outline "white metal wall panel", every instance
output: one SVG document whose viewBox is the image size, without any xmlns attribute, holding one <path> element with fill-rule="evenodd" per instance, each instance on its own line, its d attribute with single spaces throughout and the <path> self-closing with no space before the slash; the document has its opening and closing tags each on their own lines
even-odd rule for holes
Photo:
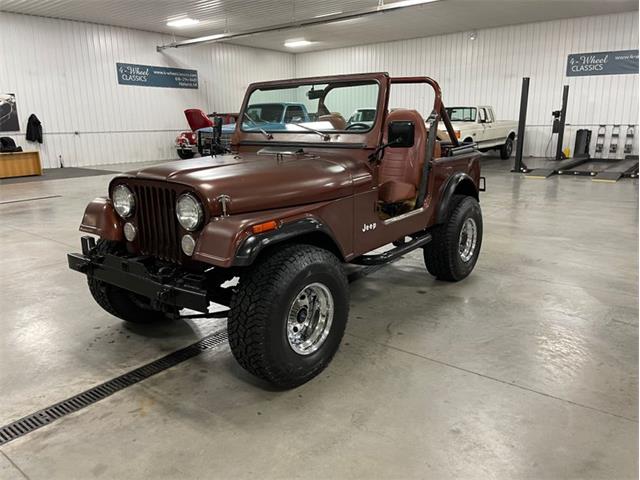
<svg viewBox="0 0 640 480">
<path fill-rule="evenodd" d="M 296 55 L 296 75 L 300 77 L 330 74 L 375 71 L 386 71 L 395 76 L 408 75 L 427 75 L 436 79 L 442 87 L 445 105 L 492 104 L 499 118 L 517 120 L 522 77 L 531 77 L 525 155 L 552 156 L 555 139 L 550 143 L 552 118 L 551 111 L 561 109 L 562 85 L 570 84 L 570 90 L 564 146 L 573 149 L 577 128 L 588 128 L 593 131 L 592 148 L 593 153 L 598 124 L 622 124 L 622 144 L 627 124 L 638 124 L 638 75 L 624 75 L 581 77 L 565 77 L 567 54 L 575 53 L 638 48 L 638 17 L 636 12 L 571 19 L 479 30 L 475 41 L 469 40 L 469 33 L 460 33 L 324 51 Z M 426 100 L 424 87 L 405 88 L 392 99 L 392 106 L 422 106 Z M 607 130 L 607 152 L 611 127 Z M 633 153 L 638 151 L 637 138 Z"/>
<path fill-rule="evenodd" d="M 155 46 L 172 39 L 165 35 L 87 23 L 0 12 L 0 93 L 16 93 L 21 132 L 8 134 L 26 149 L 40 149 L 43 167 L 58 167 L 60 155 L 66 167 L 176 158 L 172 142 L 178 132 L 188 128 L 182 111 L 189 107 L 198 107 L 210 111 L 238 111 L 245 87 L 249 82 L 277 77 L 291 77 L 294 73 L 294 55 L 231 45 L 202 46 L 156 53 Z M 134 63 L 198 69 L 200 89 L 172 89 L 118 85 L 116 74 L 116 62 Z M 25 142 L 27 117 L 34 112 L 43 123 L 44 141 L 42 145 Z"/>
</svg>

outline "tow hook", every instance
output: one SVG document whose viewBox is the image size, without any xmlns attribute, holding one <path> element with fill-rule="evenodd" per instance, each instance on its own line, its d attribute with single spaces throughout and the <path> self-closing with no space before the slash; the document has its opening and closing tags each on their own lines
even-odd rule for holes
<svg viewBox="0 0 640 480">
<path fill-rule="evenodd" d="M 82 236 L 81 239 L 81 246 L 83 255 L 88 256 L 95 247 L 96 246 L 96 242 L 94 237 L 88 236 Z"/>
</svg>

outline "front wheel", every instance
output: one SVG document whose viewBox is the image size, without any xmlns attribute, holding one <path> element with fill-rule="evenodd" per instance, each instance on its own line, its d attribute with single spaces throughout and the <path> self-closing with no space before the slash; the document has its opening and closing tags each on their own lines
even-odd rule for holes
<svg viewBox="0 0 640 480">
<path fill-rule="evenodd" d="M 423 248 L 425 265 L 428 271 L 438 279 L 448 281 L 459 281 L 468 276 L 474 268 L 478 258 L 482 242 L 483 226 L 481 211 L 478 201 L 474 197 L 457 195 L 452 198 L 452 211 L 445 223 L 434 228 L 432 241 Z"/>
<path fill-rule="evenodd" d="M 189 150 L 182 150 L 178 149 L 177 152 L 179 158 L 184 159 L 190 159 L 194 157 L 194 152 Z"/>
<path fill-rule="evenodd" d="M 280 388 L 293 388 L 308 381 L 320 373 L 329 363 L 339 347 L 347 321 L 349 305 L 348 283 L 340 261 L 331 252 L 309 245 L 289 245 L 267 253 L 243 276 L 232 298 L 228 326 L 229 343 L 234 356 L 241 366 L 254 375 Z"/>
<path fill-rule="evenodd" d="M 500 155 L 501 159 L 505 160 L 510 158 L 511 155 L 513 150 L 514 141 L 512 137 L 508 137 L 503 145 L 501 146 L 500 151 Z"/>
</svg>

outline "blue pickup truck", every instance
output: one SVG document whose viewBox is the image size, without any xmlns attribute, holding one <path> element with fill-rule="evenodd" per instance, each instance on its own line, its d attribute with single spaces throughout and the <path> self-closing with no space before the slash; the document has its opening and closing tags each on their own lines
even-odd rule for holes
<svg viewBox="0 0 640 480">
<path fill-rule="evenodd" d="M 264 103 L 249 105 L 246 111 L 246 116 L 243 121 L 243 128 L 246 130 L 257 129 L 263 129 L 271 131 L 276 130 L 285 130 L 293 124 L 313 121 L 307 110 L 305 105 L 301 103 L 287 102 L 281 103 Z M 205 127 L 197 130 L 198 140 L 198 150 L 201 155 L 210 155 L 209 140 L 213 135 L 213 127 Z M 222 126 L 221 144 L 225 147 L 229 147 L 231 137 L 236 129 L 236 123 L 230 123 Z"/>
</svg>

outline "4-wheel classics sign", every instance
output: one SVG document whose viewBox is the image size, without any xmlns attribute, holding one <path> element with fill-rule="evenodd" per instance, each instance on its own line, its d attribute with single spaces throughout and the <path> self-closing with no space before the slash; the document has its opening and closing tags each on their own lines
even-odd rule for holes
<svg viewBox="0 0 640 480">
<path fill-rule="evenodd" d="M 638 74 L 639 62 L 639 51 L 637 50 L 629 50 L 572 54 L 568 55 L 566 75 L 571 76 L 617 75 L 618 74 Z"/>
<path fill-rule="evenodd" d="M 197 70 L 184 69 L 178 68 L 122 63 L 116 63 L 118 79 L 118 83 L 124 85 L 129 85 L 153 87 L 176 88 L 198 89 L 198 74 Z"/>
</svg>

